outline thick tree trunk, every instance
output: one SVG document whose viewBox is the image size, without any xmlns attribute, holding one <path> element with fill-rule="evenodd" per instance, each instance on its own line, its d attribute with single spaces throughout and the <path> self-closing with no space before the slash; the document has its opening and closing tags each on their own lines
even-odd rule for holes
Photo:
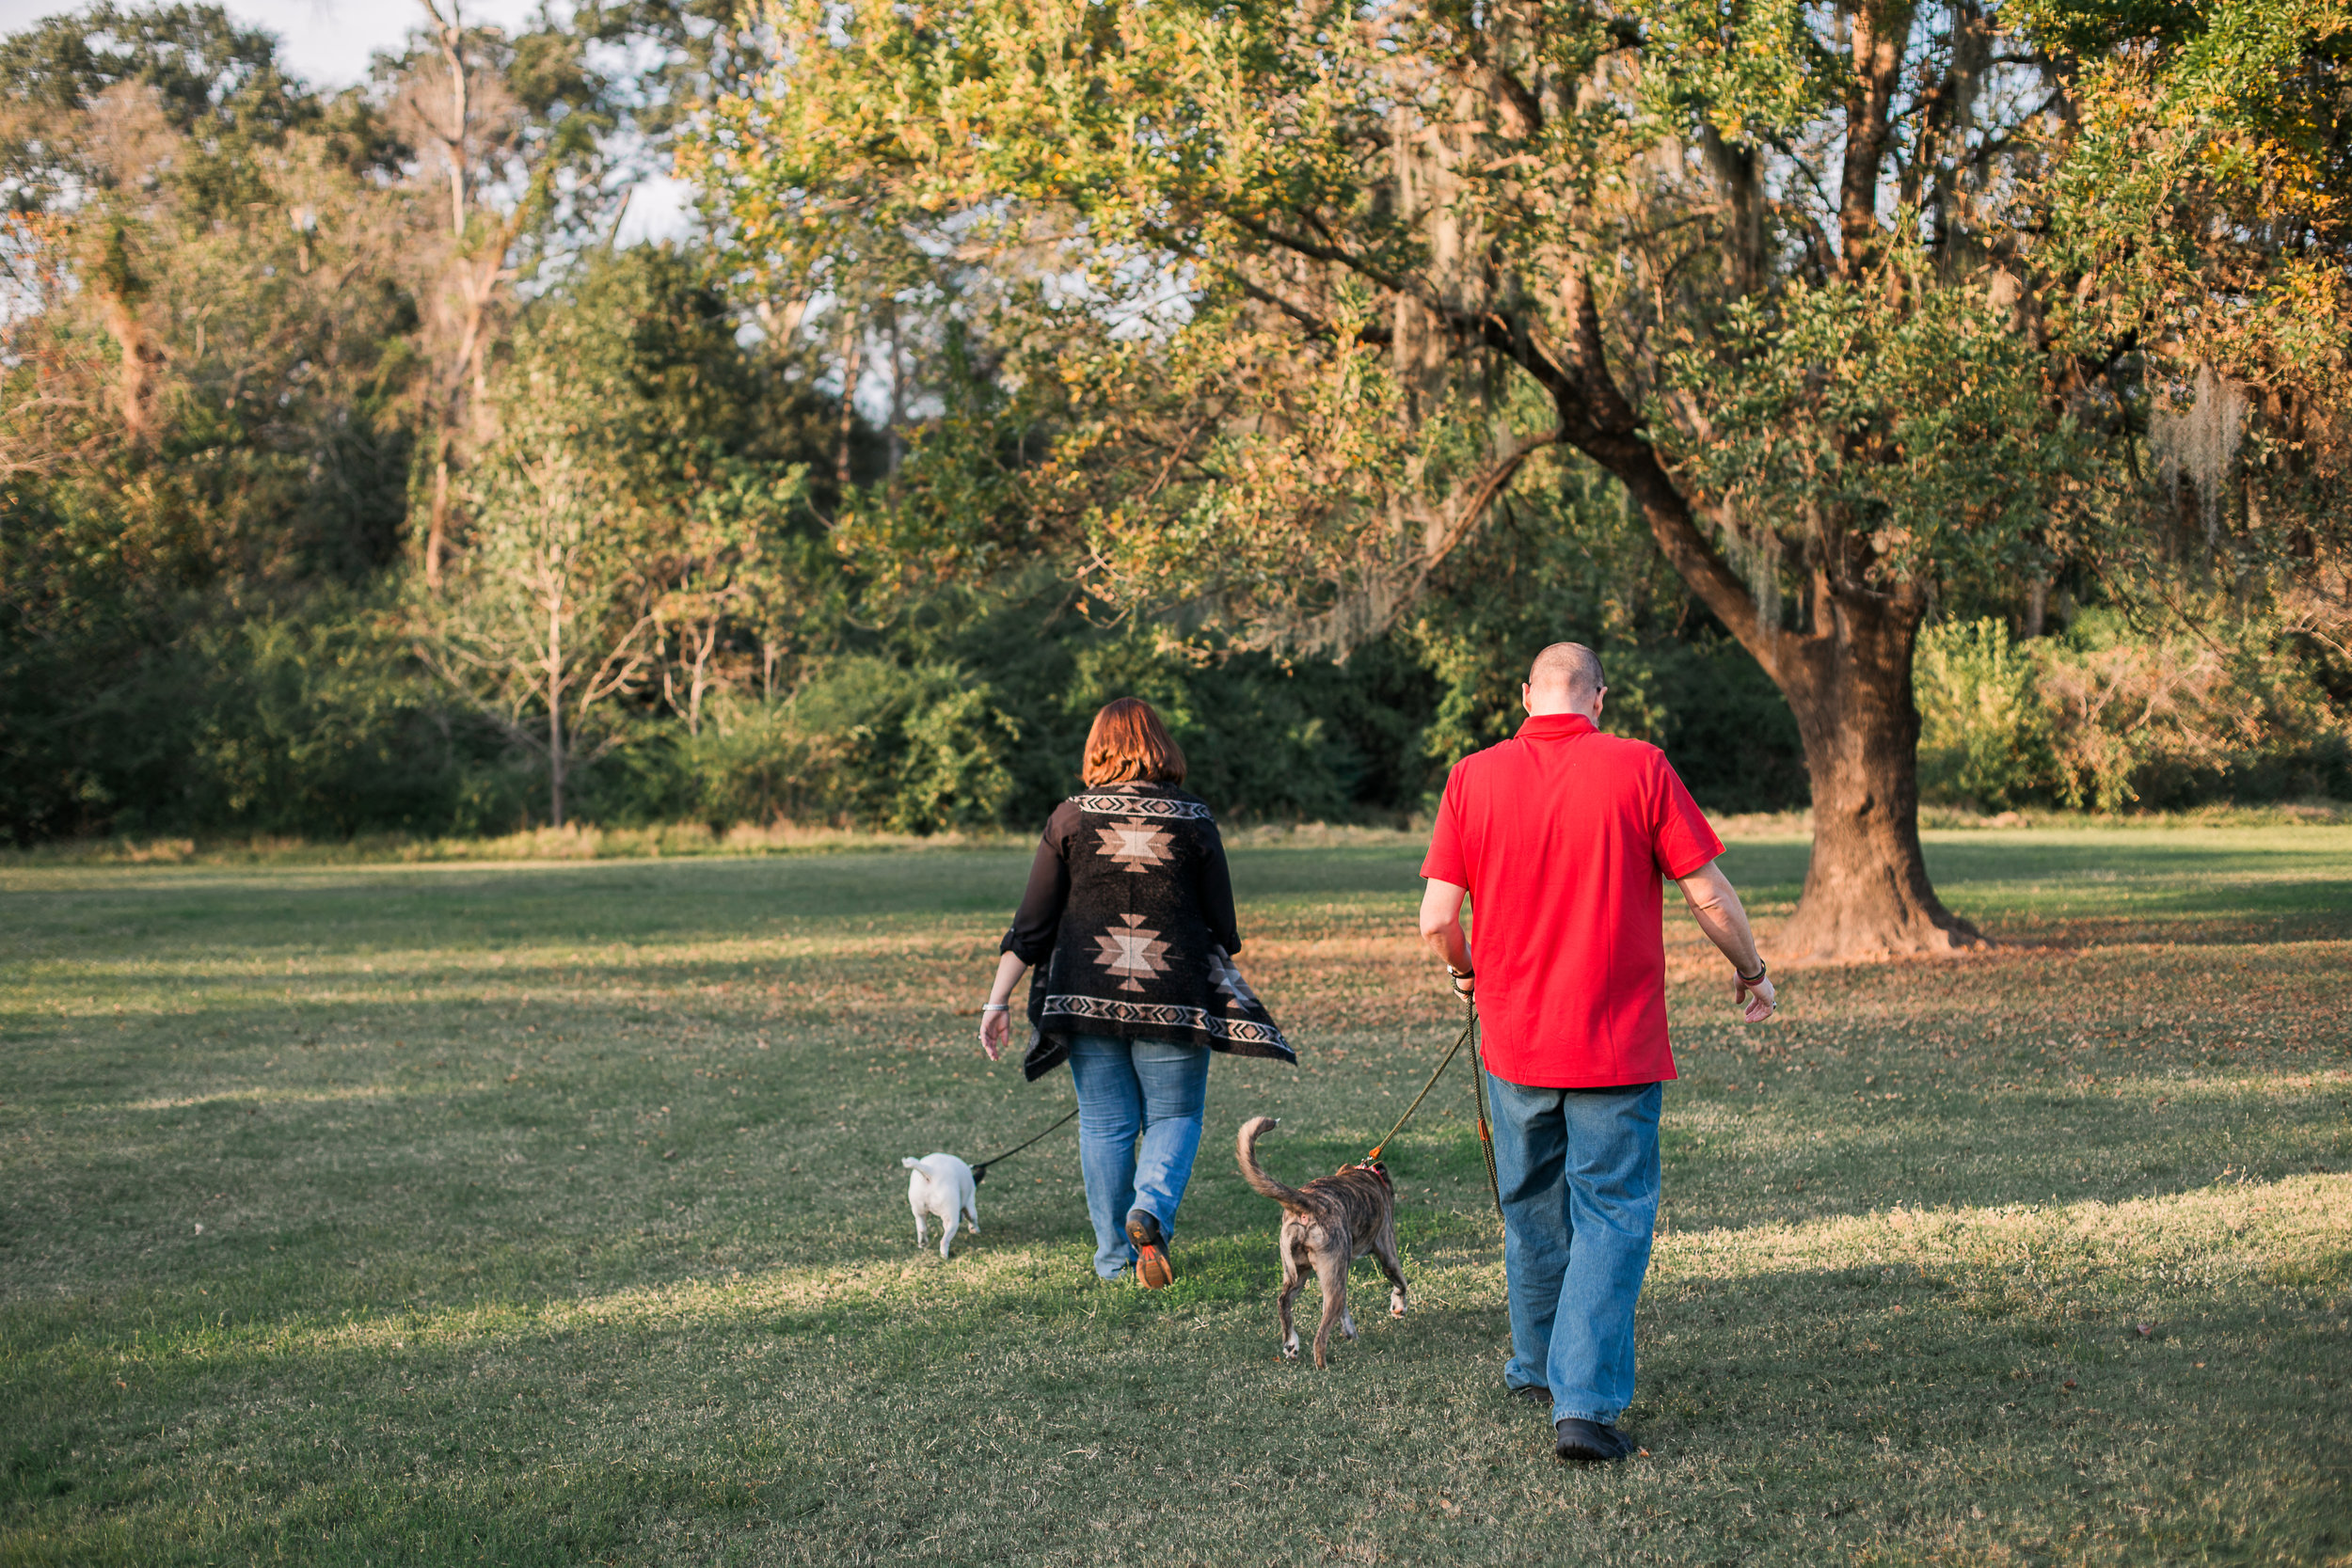
<svg viewBox="0 0 2352 1568">
<path fill-rule="evenodd" d="M 1919 723 L 1910 687 L 1914 646 L 1925 601 L 1812 584 L 1812 624 L 1799 632 L 1768 624 L 1755 597 L 1701 532 L 1685 498 L 1626 417 L 1623 428 L 1571 429 L 1570 439 L 1625 483 L 1664 553 L 1687 583 L 1755 657 L 1784 692 L 1800 725 L 1813 795 L 1814 849 L 1797 914 L 1767 950 L 1778 961 L 1830 961 L 1950 952 L 1982 942 L 1976 929 L 1943 907 L 1928 878 L 1917 831 L 1916 744 Z"/>
<path fill-rule="evenodd" d="M 1813 796 L 1814 847 L 1797 914 L 1770 947 L 1784 961 L 1848 960 L 1950 952 L 1981 942 L 1975 928 L 1945 909 L 1928 879 L 1917 829 L 1916 747 L 1919 724 L 1911 689 L 1912 652 L 1917 627 L 1916 610 L 1878 598 L 1819 596 L 1829 624 L 1812 636 L 1785 635 L 1774 673 L 1799 723 Z"/>
</svg>

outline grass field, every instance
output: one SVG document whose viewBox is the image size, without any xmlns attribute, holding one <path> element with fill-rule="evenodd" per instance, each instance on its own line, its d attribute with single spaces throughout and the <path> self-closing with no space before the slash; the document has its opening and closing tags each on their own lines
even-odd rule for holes
<svg viewBox="0 0 2352 1568">
<path fill-rule="evenodd" d="M 1301 1068 L 1220 1059 L 1170 1291 L 1094 1284 L 1069 1131 L 1003 1166 L 980 1191 L 981 1232 L 948 1263 L 914 1247 L 899 1155 L 993 1152 L 1067 1108 L 1066 1076 L 1030 1086 L 967 1043 L 1025 854 L 990 847 L 520 866 L 41 867 L 0 873 L 0 1563 L 1421 1562 L 2352 1563 L 2352 827 L 1932 834 L 1938 885 L 2006 944 L 1974 960 L 1791 974 L 1779 1021 L 1743 1031 L 1678 915 L 1672 1007 L 1683 1075 L 1665 1101 L 1666 1226 L 1641 1313 L 1640 1460 L 1596 1472 L 1557 1466 L 1540 1414 L 1503 1397 L 1500 1248 L 1459 1076 L 1392 1148 L 1413 1314 L 1368 1321 L 1327 1372 L 1275 1358 L 1273 1208 L 1241 1185 L 1230 1139 L 1246 1114 L 1283 1117 L 1262 1154 L 1294 1180 L 1356 1156 L 1401 1108 L 1454 1024 L 1409 933 L 1415 847 L 1403 840 L 1239 852 L 1246 966 L 1303 1050 Z M 1769 927 L 1795 896 L 1803 844 L 1740 842 L 1725 863 Z"/>
</svg>

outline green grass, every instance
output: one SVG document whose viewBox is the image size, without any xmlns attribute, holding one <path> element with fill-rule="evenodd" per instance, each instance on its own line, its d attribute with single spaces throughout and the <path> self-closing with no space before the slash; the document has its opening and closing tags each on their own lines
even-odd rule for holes
<svg viewBox="0 0 2352 1568">
<path fill-rule="evenodd" d="M 1506 1332 L 1497 1236 L 1458 1077 L 1391 1148 L 1414 1314 L 1388 1321 L 1365 1263 L 1366 1331 L 1325 1372 L 1275 1358 L 1273 1212 L 1232 1169 L 1232 1129 L 1259 1110 L 1285 1118 L 1262 1153 L 1279 1174 L 1327 1170 L 1386 1129 L 1454 1027 L 1409 932 L 1415 852 L 1403 841 L 1248 847 L 1235 857 L 1249 970 L 1303 1048 L 1301 1069 L 1221 1058 L 1170 1291 L 1093 1284 L 1070 1133 L 1008 1164 L 981 1189 L 982 1231 L 949 1263 L 914 1248 L 899 1155 L 993 1152 L 1067 1107 L 1066 1078 L 1028 1086 L 967 1043 L 1026 852 L 1011 847 L 515 865 L 0 868 L 0 1561 L 14 1563 L 1337 1561 L 2352 1563 L 2352 828 L 1969 832 L 1931 835 L 1938 885 L 2008 944 L 1979 959 L 1790 974 L 1780 1021 L 1740 1030 L 1684 922 L 1673 926 L 1679 1081 L 1665 1108 L 1667 1223 L 1641 1314 L 1640 1460 L 1591 1473 L 1556 1465 L 1539 1416 L 1499 1392 Z M 1801 841 L 1742 841 L 1727 864 L 1769 926 L 1795 896 Z"/>
</svg>

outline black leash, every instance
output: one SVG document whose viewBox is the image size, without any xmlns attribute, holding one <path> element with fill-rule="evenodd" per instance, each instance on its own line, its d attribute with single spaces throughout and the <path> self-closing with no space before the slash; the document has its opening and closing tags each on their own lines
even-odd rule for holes
<svg viewBox="0 0 2352 1568">
<path fill-rule="evenodd" d="M 1067 1115 L 1025 1142 L 972 1167 L 975 1186 L 983 1181 L 990 1167 L 1027 1148 L 1078 1116 L 1079 1110 L 1074 1107 Z"/>
</svg>

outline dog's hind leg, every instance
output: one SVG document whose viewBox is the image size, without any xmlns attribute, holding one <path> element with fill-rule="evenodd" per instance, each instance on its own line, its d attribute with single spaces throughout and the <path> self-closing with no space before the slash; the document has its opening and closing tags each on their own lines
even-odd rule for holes
<svg viewBox="0 0 2352 1568">
<path fill-rule="evenodd" d="M 940 1255 L 944 1260 L 949 1258 L 951 1244 L 958 1231 L 960 1219 L 958 1212 L 951 1210 L 942 1220 L 942 1235 L 940 1244 Z"/>
<path fill-rule="evenodd" d="M 976 1196 L 967 1195 L 962 1204 L 966 1227 L 972 1235 L 977 1236 L 979 1227 L 977 1215 Z"/>
<path fill-rule="evenodd" d="M 1312 1259 L 1324 1297 L 1322 1311 L 1314 1342 L 1314 1361 L 1319 1369 L 1327 1366 L 1328 1342 L 1334 1326 L 1339 1326 L 1345 1337 L 1354 1338 L 1354 1328 L 1346 1309 L 1346 1300 L 1349 1250 L 1343 1237 L 1327 1237 L 1325 1244 L 1315 1250 Z"/>
<path fill-rule="evenodd" d="M 1294 1299 L 1303 1284 L 1304 1276 L 1291 1228 L 1286 1224 L 1280 1239 L 1279 1248 L 1283 1270 L 1283 1279 L 1276 1302 L 1282 1339 L 1281 1354 L 1285 1359 L 1295 1359 L 1298 1354 L 1300 1341 L 1293 1321 Z"/>
<path fill-rule="evenodd" d="M 1407 1291 L 1397 1257 L 1393 1226 L 1391 1222 L 1383 1224 L 1369 1248 L 1380 1268 L 1391 1284 L 1391 1315 L 1400 1317 L 1406 1313 L 1407 1303 Z"/>
<path fill-rule="evenodd" d="M 914 1208 L 914 1212 L 916 1227 L 916 1241 L 918 1247 L 926 1245 L 928 1239 L 927 1212 L 919 1208 Z"/>
</svg>

